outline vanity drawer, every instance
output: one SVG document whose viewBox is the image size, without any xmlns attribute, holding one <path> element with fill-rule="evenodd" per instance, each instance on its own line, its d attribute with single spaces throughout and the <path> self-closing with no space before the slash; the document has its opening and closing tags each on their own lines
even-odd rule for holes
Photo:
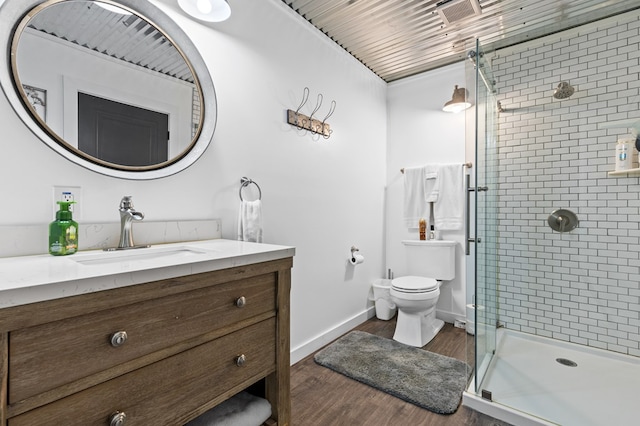
<svg viewBox="0 0 640 426">
<path fill-rule="evenodd" d="M 9 403 L 13 403 L 146 355 L 210 332 L 227 333 L 241 327 L 235 323 L 245 321 L 244 325 L 251 323 L 251 319 L 262 314 L 262 319 L 271 312 L 275 317 L 276 301 L 276 282 L 275 273 L 258 276 L 128 305 L 114 301 L 114 305 L 119 307 L 16 331 L 9 333 Z M 112 345 L 112 337 L 119 332 L 126 332 L 126 341 L 118 346 L 117 335 Z M 177 285 L 174 279 L 167 285 Z"/>
<path fill-rule="evenodd" d="M 185 423 L 187 415 L 208 402 L 224 394 L 228 397 L 245 387 L 275 371 L 275 319 L 269 319 L 183 352 L 39 408 L 9 419 L 8 426 L 58 425 L 99 426 L 108 426 L 110 416 L 117 411 L 126 413 L 126 425 L 143 426 L 179 425 Z M 237 365 L 237 357 L 245 354 L 246 360 L 241 366 Z"/>
</svg>

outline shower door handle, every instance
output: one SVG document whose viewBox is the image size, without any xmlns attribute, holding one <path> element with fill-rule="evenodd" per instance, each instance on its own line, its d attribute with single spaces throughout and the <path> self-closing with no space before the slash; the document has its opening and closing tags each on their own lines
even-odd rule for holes
<svg viewBox="0 0 640 426">
<path fill-rule="evenodd" d="M 478 238 L 474 238 L 470 237 L 470 192 L 481 192 L 488 191 L 488 187 L 470 187 L 470 175 L 466 173 L 466 196 L 465 211 L 466 216 L 465 237 L 465 245 L 466 247 L 465 252 L 466 256 L 470 254 L 470 243 L 476 242 L 480 243 L 482 239 Z"/>
</svg>

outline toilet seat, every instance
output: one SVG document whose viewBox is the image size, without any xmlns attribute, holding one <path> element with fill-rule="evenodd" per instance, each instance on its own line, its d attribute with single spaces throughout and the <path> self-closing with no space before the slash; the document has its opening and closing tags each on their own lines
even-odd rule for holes
<svg viewBox="0 0 640 426">
<path fill-rule="evenodd" d="M 413 276 L 405 276 L 392 280 L 392 289 L 402 293 L 426 293 L 435 291 L 439 289 L 439 283 L 436 279 L 432 278 Z"/>
</svg>

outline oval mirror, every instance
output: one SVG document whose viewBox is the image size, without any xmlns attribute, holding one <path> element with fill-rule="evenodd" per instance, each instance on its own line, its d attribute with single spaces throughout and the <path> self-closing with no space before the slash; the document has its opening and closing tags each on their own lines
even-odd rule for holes
<svg viewBox="0 0 640 426">
<path fill-rule="evenodd" d="M 216 119 L 216 96 L 209 72 L 194 45 L 177 24 L 159 9 L 146 1 L 126 0 L 113 1 L 109 0 L 6 0 L 0 7 L 0 13 L 11 21 L 11 25 L 2 24 L 0 39 L 10 45 L 10 68 L 1 70 L 0 83 L 13 108 L 32 131 L 55 151 L 78 164 L 100 173 L 121 178 L 138 179 L 153 179 L 173 174 L 193 164 L 209 145 L 214 131 Z"/>
</svg>

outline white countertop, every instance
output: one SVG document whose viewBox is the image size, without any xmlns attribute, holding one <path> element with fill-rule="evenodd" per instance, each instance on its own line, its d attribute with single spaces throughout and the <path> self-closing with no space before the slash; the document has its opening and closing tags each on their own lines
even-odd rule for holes
<svg viewBox="0 0 640 426">
<path fill-rule="evenodd" d="M 158 280 L 206 272 L 291 257 L 296 253 L 293 247 L 254 243 L 220 239 L 156 245 L 146 248 L 107 252 L 100 250 L 82 251 L 72 255 L 60 256 L 42 255 L 0 258 L 0 309 L 20 305 L 116 288 Z"/>
</svg>

